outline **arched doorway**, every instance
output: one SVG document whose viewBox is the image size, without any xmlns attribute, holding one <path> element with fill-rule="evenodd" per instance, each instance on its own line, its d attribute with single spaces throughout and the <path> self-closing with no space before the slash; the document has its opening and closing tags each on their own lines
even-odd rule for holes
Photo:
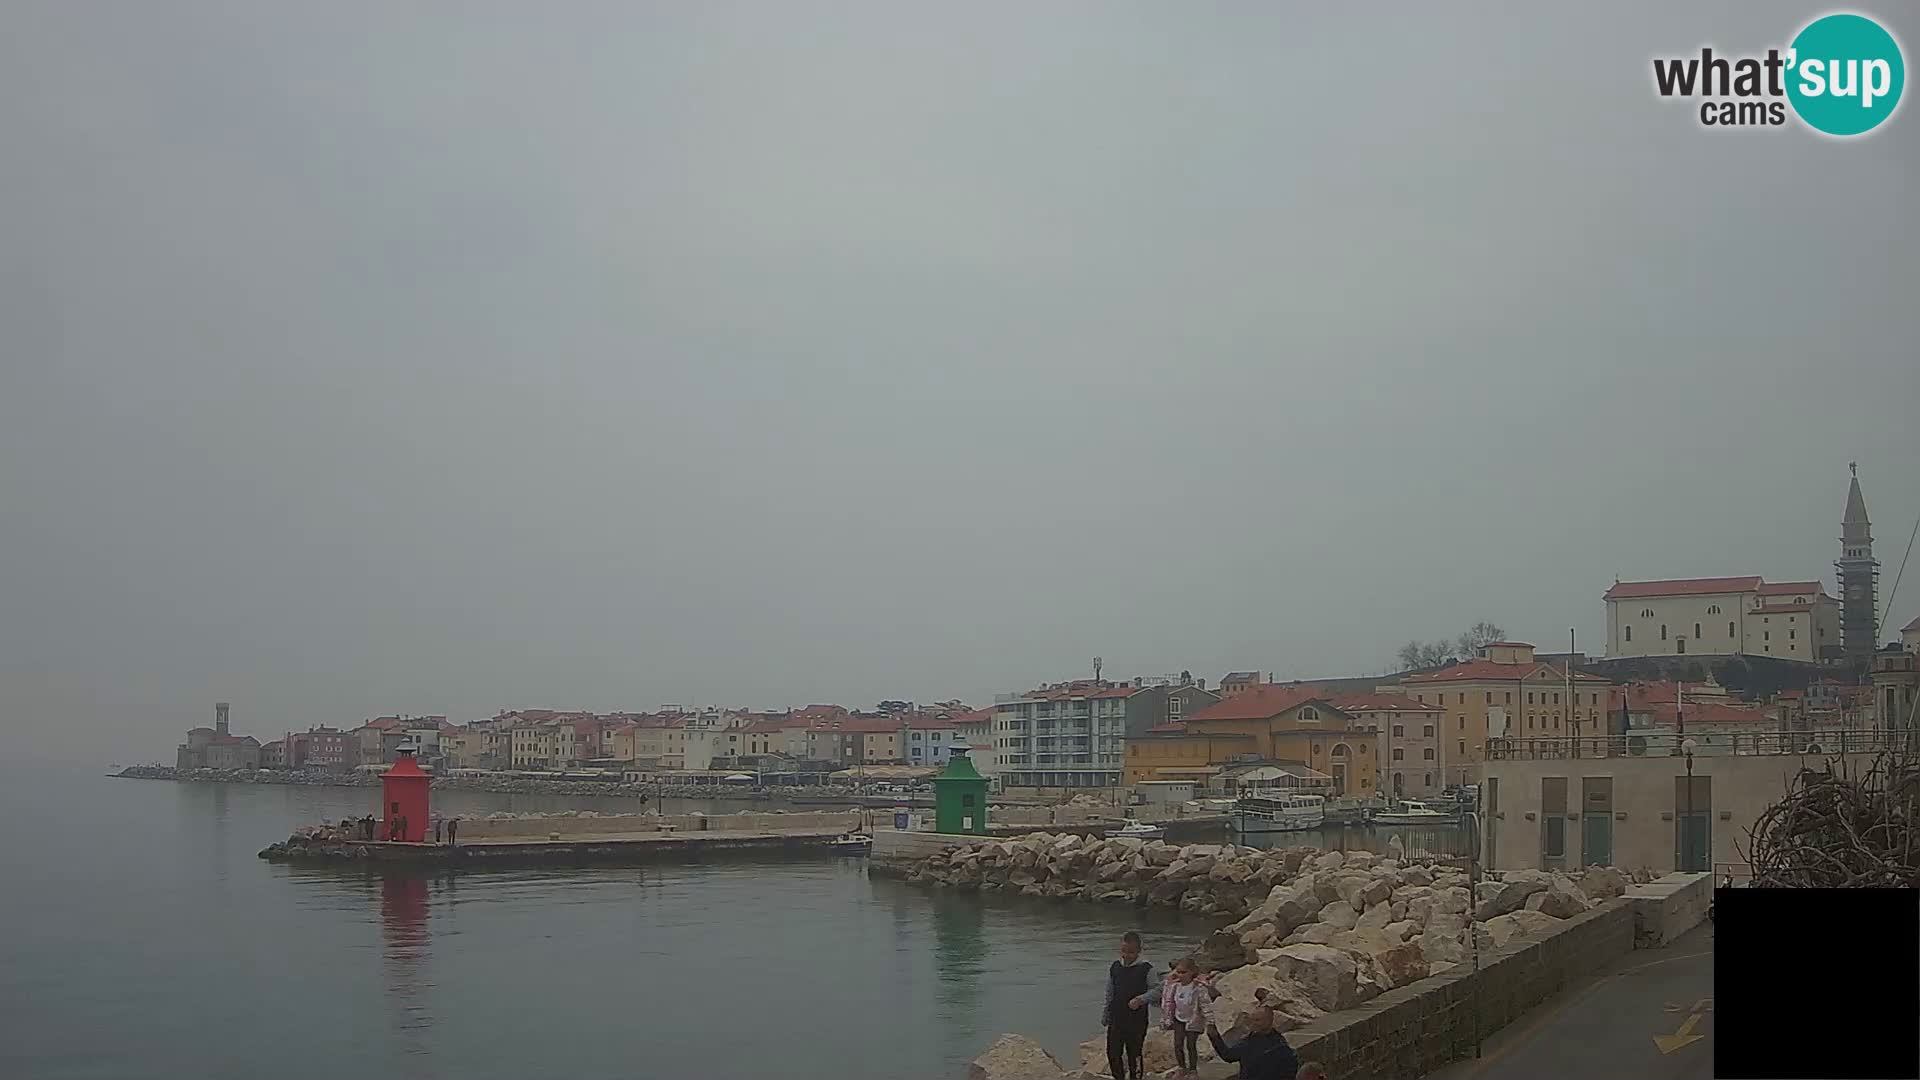
<svg viewBox="0 0 1920 1080">
<path fill-rule="evenodd" d="M 1331 750 L 1334 795 L 1343 796 L 1348 793 L 1349 785 L 1350 748 L 1343 743 L 1336 743 Z"/>
</svg>

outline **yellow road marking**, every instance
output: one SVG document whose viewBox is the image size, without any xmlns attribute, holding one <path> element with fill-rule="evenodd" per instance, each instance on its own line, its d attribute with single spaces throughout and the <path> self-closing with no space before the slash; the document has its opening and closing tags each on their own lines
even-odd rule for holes
<svg viewBox="0 0 1920 1080">
<path fill-rule="evenodd" d="M 1707 1036 L 1692 1034 L 1701 1019 L 1701 1012 L 1691 1012 L 1674 1035 L 1657 1035 L 1653 1037 L 1657 1047 L 1663 1055 L 1670 1054 L 1679 1049 L 1705 1038 Z"/>
</svg>

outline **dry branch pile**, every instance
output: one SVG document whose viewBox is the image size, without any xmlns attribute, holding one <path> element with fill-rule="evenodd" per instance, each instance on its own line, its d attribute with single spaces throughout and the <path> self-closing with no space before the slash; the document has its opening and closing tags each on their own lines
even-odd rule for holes
<svg viewBox="0 0 1920 1080">
<path fill-rule="evenodd" d="M 1912 835 L 1917 811 L 1920 807 L 1920 766 L 1912 756 L 1882 754 L 1867 767 L 1849 769 L 1843 759 L 1824 770 L 1804 770 L 1791 783 L 1785 796 L 1762 813 L 1749 833 L 1753 888 L 1920 887 L 1920 846 Z"/>
</svg>

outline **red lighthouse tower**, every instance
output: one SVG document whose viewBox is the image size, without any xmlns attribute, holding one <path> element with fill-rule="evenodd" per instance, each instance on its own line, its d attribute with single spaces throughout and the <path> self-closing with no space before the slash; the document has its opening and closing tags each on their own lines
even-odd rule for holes
<svg viewBox="0 0 1920 1080">
<path fill-rule="evenodd" d="M 429 794 L 430 776 L 418 767 L 413 748 L 401 748 L 394 764 L 385 774 L 383 780 L 383 823 L 379 839 L 416 843 L 425 840 L 429 818 Z"/>
</svg>

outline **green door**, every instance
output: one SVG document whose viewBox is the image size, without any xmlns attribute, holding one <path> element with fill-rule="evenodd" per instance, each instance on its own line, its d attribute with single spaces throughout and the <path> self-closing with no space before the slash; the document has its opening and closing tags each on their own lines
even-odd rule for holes
<svg viewBox="0 0 1920 1080">
<path fill-rule="evenodd" d="M 1590 811 L 1583 816 L 1583 866 L 1606 866 L 1612 864 L 1612 817 L 1610 813 Z"/>
</svg>

